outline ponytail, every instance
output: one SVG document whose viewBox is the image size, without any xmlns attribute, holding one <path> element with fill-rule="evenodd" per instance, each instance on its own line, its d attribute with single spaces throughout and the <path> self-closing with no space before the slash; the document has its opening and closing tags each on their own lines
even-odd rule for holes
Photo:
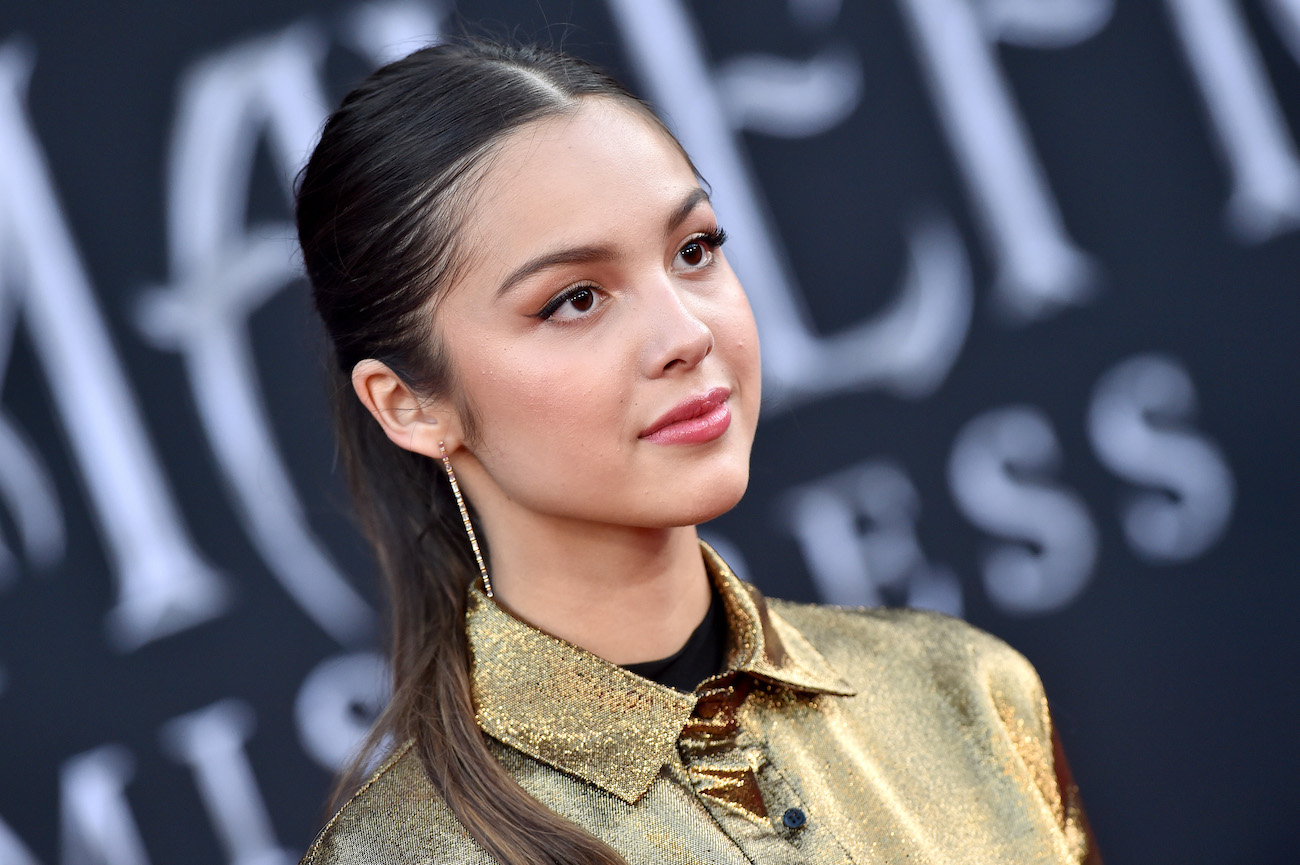
<svg viewBox="0 0 1300 865">
<path fill-rule="evenodd" d="M 472 838 L 502 865 L 624 865 L 613 849 L 532 798 L 497 761 L 476 721 L 465 620 L 467 589 L 478 573 L 450 488 L 438 462 L 394 446 L 352 392 L 351 369 L 364 358 L 383 360 L 416 394 L 455 394 L 454 375 L 436 341 L 431 319 L 455 269 L 457 236 L 468 194 L 483 158 L 504 134 L 526 123 L 572 110 L 583 97 L 613 98 L 649 112 L 616 82 L 579 60 L 539 50 L 475 43 L 429 47 L 380 69 L 352 91 L 329 120 L 299 182 L 297 208 L 299 238 L 316 305 L 332 345 L 333 400 L 339 444 L 363 531 L 375 551 L 391 609 L 392 700 L 375 726 L 356 767 L 389 742 L 411 741 L 433 788 Z M 467 438 L 472 439 L 472 417 L 467 417 Z"/>
<path fill-rule="evenodd" d="M 431 783 L 469 834 L 502 865 L 538 865 L 542 863 L 585 865 L 623 865 L 624 860 L 602 842 L 555 814 L 522 789 L 497 761 L 475 719 L 470 676 L 470 653 L 465 633 L 466 588 L 479 573 L 468 547 L 450 488 L 438 463 L 393 446 L 353 394 L 348 380 L 343 379 L 335 403 L 340 442 L 363 530 L 379 555 L 380 571 L 385 575 L 391 608 L 393 696 L 339 791 L 350 790 L 360 781 L 361 769 L 385 742 L 411 741 Z"/>
</svg>

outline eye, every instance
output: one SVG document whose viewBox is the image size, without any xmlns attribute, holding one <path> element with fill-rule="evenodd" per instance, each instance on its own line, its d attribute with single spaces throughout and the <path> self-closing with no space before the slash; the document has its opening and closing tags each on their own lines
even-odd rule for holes
<svg viewBox="0 0 1300 865">
<path fill-rule="evenodd" d="M 590 285 L 577 285 L 570 287 L 554 297 L 535 316 L 544 320 L 556 320 L 569 321 L 583 318 L 599 305 L 600 301 L 595 287 Z"/>
<path fill-rule="evenodd" d="M 691 241 L 683 247 L 678 254 L 680 259 L 688 266 L 692 268 L 696 268 L 708 263 L 711 256 L 711 252 L 705 248 L 703 244 L 698 241 Z"/>
<path fill-rule="evenodd" d="M 688 240 L 677 252 L 675 263 L 679 263 L 685 270 L 698 270 L 709 266 L 713 261 L 715 251 L 726 241 L 726 233 L 720 227 L 710 231 L 695 235 Z"/>
</svg>

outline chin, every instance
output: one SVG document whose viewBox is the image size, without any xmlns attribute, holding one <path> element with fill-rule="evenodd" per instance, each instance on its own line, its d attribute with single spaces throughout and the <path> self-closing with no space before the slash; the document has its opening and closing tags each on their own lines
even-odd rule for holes
<svg viewBox="0 0 1300 865">
<path fill-rule="evenodd" d="M 719 517 L 734 508 L 740 501 L 747 488 L 749 478 L 747 470 L 727 477 L 712 477 L 703 482 L 693 483 L 670 503 L 677 512 L 671 522 L 673 526 L 697 525 Z"/>
</svg>

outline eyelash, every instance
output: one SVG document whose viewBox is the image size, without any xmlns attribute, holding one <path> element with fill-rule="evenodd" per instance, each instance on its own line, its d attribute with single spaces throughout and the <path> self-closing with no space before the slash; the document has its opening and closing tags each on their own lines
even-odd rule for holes
<svg viewBox="0 0 1300 865">
<path fill-rule="evenodd" d="M 589 292 L 593 294 L 598 290 L 594 283 L 584 282 L 569 287 L 553 298 L 534 316 L 543 320 L 549 320 L 564 305 L 583 292 Z"/>
<path fill-rule="evenodd" d="M 679 251 L 694 243 L 700 244 L 706 247 L 710 253 L 715 252 L 727 241 L 727 235 L 726 230 L 719 226 L 715 226 L 714 228 L 696 235 L 691 238 L 683 245 Z"/>
<path fill-rule="evenodd" d="M 560 308 L 584 292 L 595 293 L 599 288 L 591 282 L 581 282 L 567 288 L 547 302 L 535 317 L 544 321 L 550 320 Z M 722 227 L 716 226 L 711 229 L 693 236 L 684 243 L 678 252 L 693 244 L 702 244 L 711 253 L 715 252 L 727 241 L 727 233 Z"/>
</svg>

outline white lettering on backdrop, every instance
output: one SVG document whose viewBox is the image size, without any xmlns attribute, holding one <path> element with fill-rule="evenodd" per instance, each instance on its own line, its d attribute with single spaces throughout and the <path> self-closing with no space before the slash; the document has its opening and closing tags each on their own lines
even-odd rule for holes
<svg viewBox="0 0 1300 865">
<path fill-rule="evenodd" d="M 1217 444 L 1187 428 L 1197 408 L 1194 384 L 1182 365 L 1168 357 L 1151 354 L 1127 359 L 1106 373 L 1096 384 L 1088 413 L 1088 434 L 1101 462 L 1115 474 L 1151 491 L 1131 494 L 1121 508 L 1121 521 L 1127 541 L 1138 555 L 1152 563 L 1177 563 L 1199 557 L 1219 540 L 1228 525 L 1235 495 L 1235 481 Z"/>
<path fill-rule="evenodd" d="M 960 582 L 949 568 L 928 563 L 915 532 L 921 509 L 920 495 L 902 468 L 888 460 L 868 460 L 823 479 L 794 488 L 780 504 L 780 517 L 794 533 L 821 597 L 831 603 L 852 606 L 869 606 L 890 603 L 935 610 L 959 617 L 963 608 Z"/>
<path fill-rule="evenodd" d="M 853 113 L 861 100 L 862 74 L 861 64 L 856 55 L 844 48 L 829 48 L 806 61 L 794 61 L 771 54 L 751 54 L 732 58 L 719 65 L 715 74 L 721 104 L 729 111 L 731 127 L 782 137 L 811 137 L 832 129 Z"/>
<path fill-rule="evenodd" d="M 61 772 L 60 787 L 62 802 L 62 865 L 147 865 L 148 860 L 141 837 L 124 795 L 125 787 L 133 772 L 133 759 L 123 746 L 106 745 L 67 760 Z"/>
<path fill-rule="evenodd" d="M 766 128 L 783 122 L 810 131 L 822 125 L 770 105 L 760 112 L 753 88 L 738 89 L 733 67 L 728 91 L 747 103 L 729 108 L 708 64 L 698 30 L 681 0 L 609 0 L 609 8 L 648 97 L 665 110 L 666 118 L 712 187 L 715 206 L 723 222 L 733 230 L 727 253 L 747 290 L 757 320 L 763 347 L 764 394 L 769 416 L 798 402 L 846 391 L 881 389 L 914 399 L 933 394 L 952 368 L 969 328 L 972 291 L 965 249 L 959 235 L 941 218 L 909 230 L 909 270 L 897 296 L 880 315 L 825 337 L 814 332 L 800 292 L 735 129 L 727 118 L 761 118 Z M 832 70 L 811 78 L 823 92 L 828 86 L 846 86 L 853 79 Z M 827 118 L 843 110 L 837 99 L 822 97 Z M 691 99 L 675 98 L 688 92 Z"/>
<path fill-rule="evenodd" d="M 244 745 L 251 736 L 255 725 L 254 710 L 241 700 L 227 699 L 168 722 L 161 731 L 163 749 L 192 770 L 198 790 L 225 851 L 229 865 L 293 865 L 298 857 L 277 845 L 270 817 L 254 776 Z"/>
<path fill-rule="evenodd" d="M 0 819 L 0 863 L 7 865 L 41 865 L 35 856 L 3 819 Z"/>
<path fill-rule="evenodd" d="M 983 582 L 991 600 L 1005 611 L 1019 614 L 1048 612 L 1066 607 L 1090 581 L 1098 549 L 1098 535 L 1084 501 L 1052 479 L 1063 457 L 1050 420 L 1034 407 L 1014 406 L 985 412 L 968 422 L 956 436 L 948 466 L 949 483 L 957 505 L 972 523 L 996 536 L 1015 543 L 999 543 L 986 554 L 983 564 Z"/>
<path fill-rule="evenodd" d="M 326 43 L 316 32 L 299 25 L 275 36 L 244 43 L 198 63 L 182 81 L 168 164 L 167 227 L 172 285 L 146 292 L 138 309 L 138 326 L 156 347 L 180 353 L 204 428 L 245 531 L 286 591 L 319 626 L 343 644 L 364 640 L 371 632 L 374 616 L 312 533 L 291 479 L 273 439 L 247 330 L 249 319 L 261 304 L 299 278 L 293 229 L 287 222 L 248 227 L 245 216 L 254 155 L 259 140 L 266 135 L 286 192 L 323 123 L 326 99 L 320 91 L 316 65 Z"/>
<path fill-rule="evenodd" d="M 133 758 L 121 745 L 105 745 L 65 760 L 60 773 L 61 865 L 148 865 L 149 861 L 137 826 L 125 797 L 125 788 L 133 773 Z M 39 861 L 7 824 L 0 818 L 0 865 L 40 865 Z"/>
<path fill-rule="evenodd" d="M 1300 225 L 1300 157 L 1239 7 L 1231 0 L 1166 0 L 1166 5 L 1230 171 L 1232 189 L 1226 212 L 1227 226 L 1242 240 L 1257 242 Z M 1277 19 L 1293 32 L 1300 15 L 1299 3 L 1273 3 Z"/>
<path fill-rule="evenodd" d="M 899 0 L 939 117 L 972 201 L 974 213 L 987 236 L 997 270 L 994 288 L 1000 310 L 1013 322 L 1028 322 L 1090 299 L 1096 283 L 1095 265 L 1068 235 L 1023 121 L 995 55 L 997 38 L 1014 34 L 1043 41 L 1043 33 L 1054 33 L 1063 43 L 1092 35 L 1108 17 L 1107 4 L 1058 2 L 1042 5 L 1027 18 L 1026 3 L 989 3 L 989 25 L 983 24 L 971 0 Z M 1081 15 L 1074 11 L 1082 6 L 1099 6 L 1093 14 Z"/>
<path fill-rule="evenodd" d="M 203 426 L 245 530 L 284 589 L 321 628 L 343 644 L 363 643 L 374 633 L 375 617 L 312 531 L 273 436 L 248 335 L 248 321 L 261 305 L 300 278 L 293 227 L 287 222 L 248 226 L 245 217 L 255 149 L 266 138 L 286 195 L 324 122 L 327 99 L 321 89 L 318 65 L 328 43 L 316 29 L 300 24 L 273 36 L 248 41 L 196 63 L 182 82 L 169 154 L 167 224 L 172 285 L 146 292 L 138 308 L 137 324 L 156 346 L 182 354 Z M 438 37 L 440 16 L 421 3 L 389 2 L 364 5 L 352 11 L 346 28 L 350 38 L 377 64 Z"/>
<path fill-rule="evenodd" d="M 1110 21 L 1114 11 L 1114 0 L 973 0 L 982 29 L 989 38 L 1005 43 L 1040 48 L 1059 48 L 1071 46 L 1094 36 Z"/>
<path fill-rule="evenodd" d="M 148 438 L 133 395 L 57 199 L 51 178 L 25 112 L 26 81 L 33 64 L 30 54 L 12 42 L 0 51 L 0 200 L 0 247 L 5 251 L 0 294 L 28 328 L 54 404 L 84 482 L 117 583 L 117 602 L 107 621 L 109 641 L 120 650 L 128 650 L 218 615 L 225 608 L 226 590 L 222 581 L 196 550 L 186 532 Z M 44 535 L 33 537 L 30 522 L 57 510 L 51 486 L 29 451 L 12 435 L 9 449 L 0 448 L 6 485 L 33 498 L 14 509 L 26 544 L 35 547 L 37 561 L 56 552 L 62 521 L 55 517 Z"/>
<path fill-rule="evenodd" d="M 327 659 L 316 666 L 302 683 L 295 702 L 294 715 L 300 741 L 306 753 L 322 767 L 332 772 L 341 771 L 356 754 L 372 725 L 388 702 L 389 688 L 389 672 L 386 660 L 376 652 L 359 652 Z"/>
</svg>

